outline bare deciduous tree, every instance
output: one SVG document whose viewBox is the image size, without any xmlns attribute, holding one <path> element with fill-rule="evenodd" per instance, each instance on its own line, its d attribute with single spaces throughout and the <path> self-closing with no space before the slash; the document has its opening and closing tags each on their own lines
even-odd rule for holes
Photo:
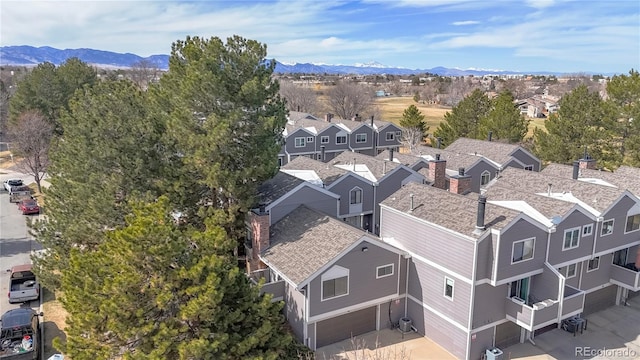
<svg viewBox="0 0 640 360">
<path fill-rule="evenodd" d="M 342 81 L 328 90 L 328 102 L 331 111 L 339 117 L 345 119 L 350 119 L 357 115 L 362 115 L 373 112 L 372 110 L 374 94 L 373 90 L 369 87 L 350 82 Z"/>
<path fill-rule="evenodd" d="M 287 100 L 287 108 L 291 111 L 299 111 L 313 114 L 318 111 L 318 98 L 316 92 L 311 88 L 303 86 L 299 86 L 289 81 L 280 81 L 280 95 Z"/>
<path fill-rule="evenodd" d="M 131 69 L 131 77 L 132 81 L 138 85 L 141 89 L 146 90 L 149 84 L 155 80 L 158 75 L 160 71 L 158 67 L 153 63 L 147 59 L 143 59 L 139 61 L 132 64 Z"/>
<path fill-rule="evenodd" d="M 48 154 L 53 134 L 53 125 L 50 124 L 43 115 L 36 111 L 28 111 L 19 116 L 18 121 L 9 128 L 9 135 L 12 140 L 12 150 L 16 155 L 21 157 L 18 167 L 26 173 L 33 176 L 37 185 L 39 193 L 41 190 L 41 181 L 46 174 L 49 162 Z"/>
<path fill-rule="evenodd" d="M 414 127 L 411 127 L 402 129 L 402 135 L 401 142 L 410 153 L 413 153 L 417 146 L 421 145 L 423 141 L 424 135 L 423 131 L 421 129 Z"/>
</svg>

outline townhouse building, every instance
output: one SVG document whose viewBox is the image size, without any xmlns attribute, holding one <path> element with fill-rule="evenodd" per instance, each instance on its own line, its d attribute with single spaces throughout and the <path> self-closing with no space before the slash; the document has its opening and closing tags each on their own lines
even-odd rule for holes
<svg viewBox="0 0 640 360">
<path fill-rule="evenodd" d="M 371 119 L 367 120 L 351 120 L 334 118 L 332 114 L 326 114 L 323 120 L 310 114 L 297 112 L 290 112 L 286 126 L 283 134 L 285 141 L 278 156 L 280 165 L 284 165 L 296 157 L 303 156 L 325 162 L 329 161 L 339 154 L 345 151 L 356 152 L 373 156 L 388 148 L 393 148 L 398 150 L 401 144 L 402 129 L 393 123 Z"/>
<path fill-rule="evenodd" d="M 459 138 L 445 148 L 447 150 L 456 153 L 483 157 L 494 162 L 497 167 L 501 170 L 509 167 L 513 167 L 533 171 L 540 171 L 542 167 L 542 163 L 536 156 L 520 145 L 503 143 L 492 140 L 491 134 L 489 134 L 488 140 L 481 140 L 465 138 Z"/>
</svg>

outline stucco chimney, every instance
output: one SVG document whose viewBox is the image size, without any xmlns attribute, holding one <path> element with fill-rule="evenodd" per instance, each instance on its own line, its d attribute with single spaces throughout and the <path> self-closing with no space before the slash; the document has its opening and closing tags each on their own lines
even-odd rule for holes
<svg viewBox="0 0 640 360">
<path fill-rule="evenodd" d="M 458 194 L 462 194 L 462 195 L 466 194 L 471 191 L 471 176 L 465 174 L 465 168 L 459 168 L 458 174 L 450 177 L 449 191 Z"/>
<path fill-rule="evenodd" d="M 573 171 L 572 178 L 575 180 L 577 180 L 579 176 L 580 166 L 580 165 L 579 161 L 574 161 L 573 164 Z"/>
<path fill-rule="evenodd" d="M 432 181 L 433 186 L 440 189 L 446 189 L 446 161 L 440 159 L 440 154 L 436 154 L 435 159 L 430 161 L 429 162 L 429 166 L 428 170 L 429 180 Z"/>
</svg>

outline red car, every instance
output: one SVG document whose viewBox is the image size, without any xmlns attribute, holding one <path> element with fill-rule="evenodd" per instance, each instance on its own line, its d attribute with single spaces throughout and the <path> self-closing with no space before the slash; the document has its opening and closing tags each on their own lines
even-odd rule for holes
<svg viewBox="0 0 640 360">
<path fill-rule="evenodd" d="M 31 199 L 26 199 L 28 200 L 23 200 L 18 203 L 18 206 L 23 215 L 32 214 L 39 214 L 40 210 L 39 206 L 35 200 Z"/>
</svg>

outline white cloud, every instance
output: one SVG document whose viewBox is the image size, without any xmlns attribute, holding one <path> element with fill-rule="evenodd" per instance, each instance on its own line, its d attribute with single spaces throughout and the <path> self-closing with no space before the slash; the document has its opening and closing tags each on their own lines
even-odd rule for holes
<svg viewBox="0 0 640 360">
<path fill-rule="evenodd" d="M 466 21 L 458 21 L 451 23 L 452 25 L 457 26 L 463 26 L 479 24 L 481 22 L 477 21 L 468 20 Z"/>
</svg>

